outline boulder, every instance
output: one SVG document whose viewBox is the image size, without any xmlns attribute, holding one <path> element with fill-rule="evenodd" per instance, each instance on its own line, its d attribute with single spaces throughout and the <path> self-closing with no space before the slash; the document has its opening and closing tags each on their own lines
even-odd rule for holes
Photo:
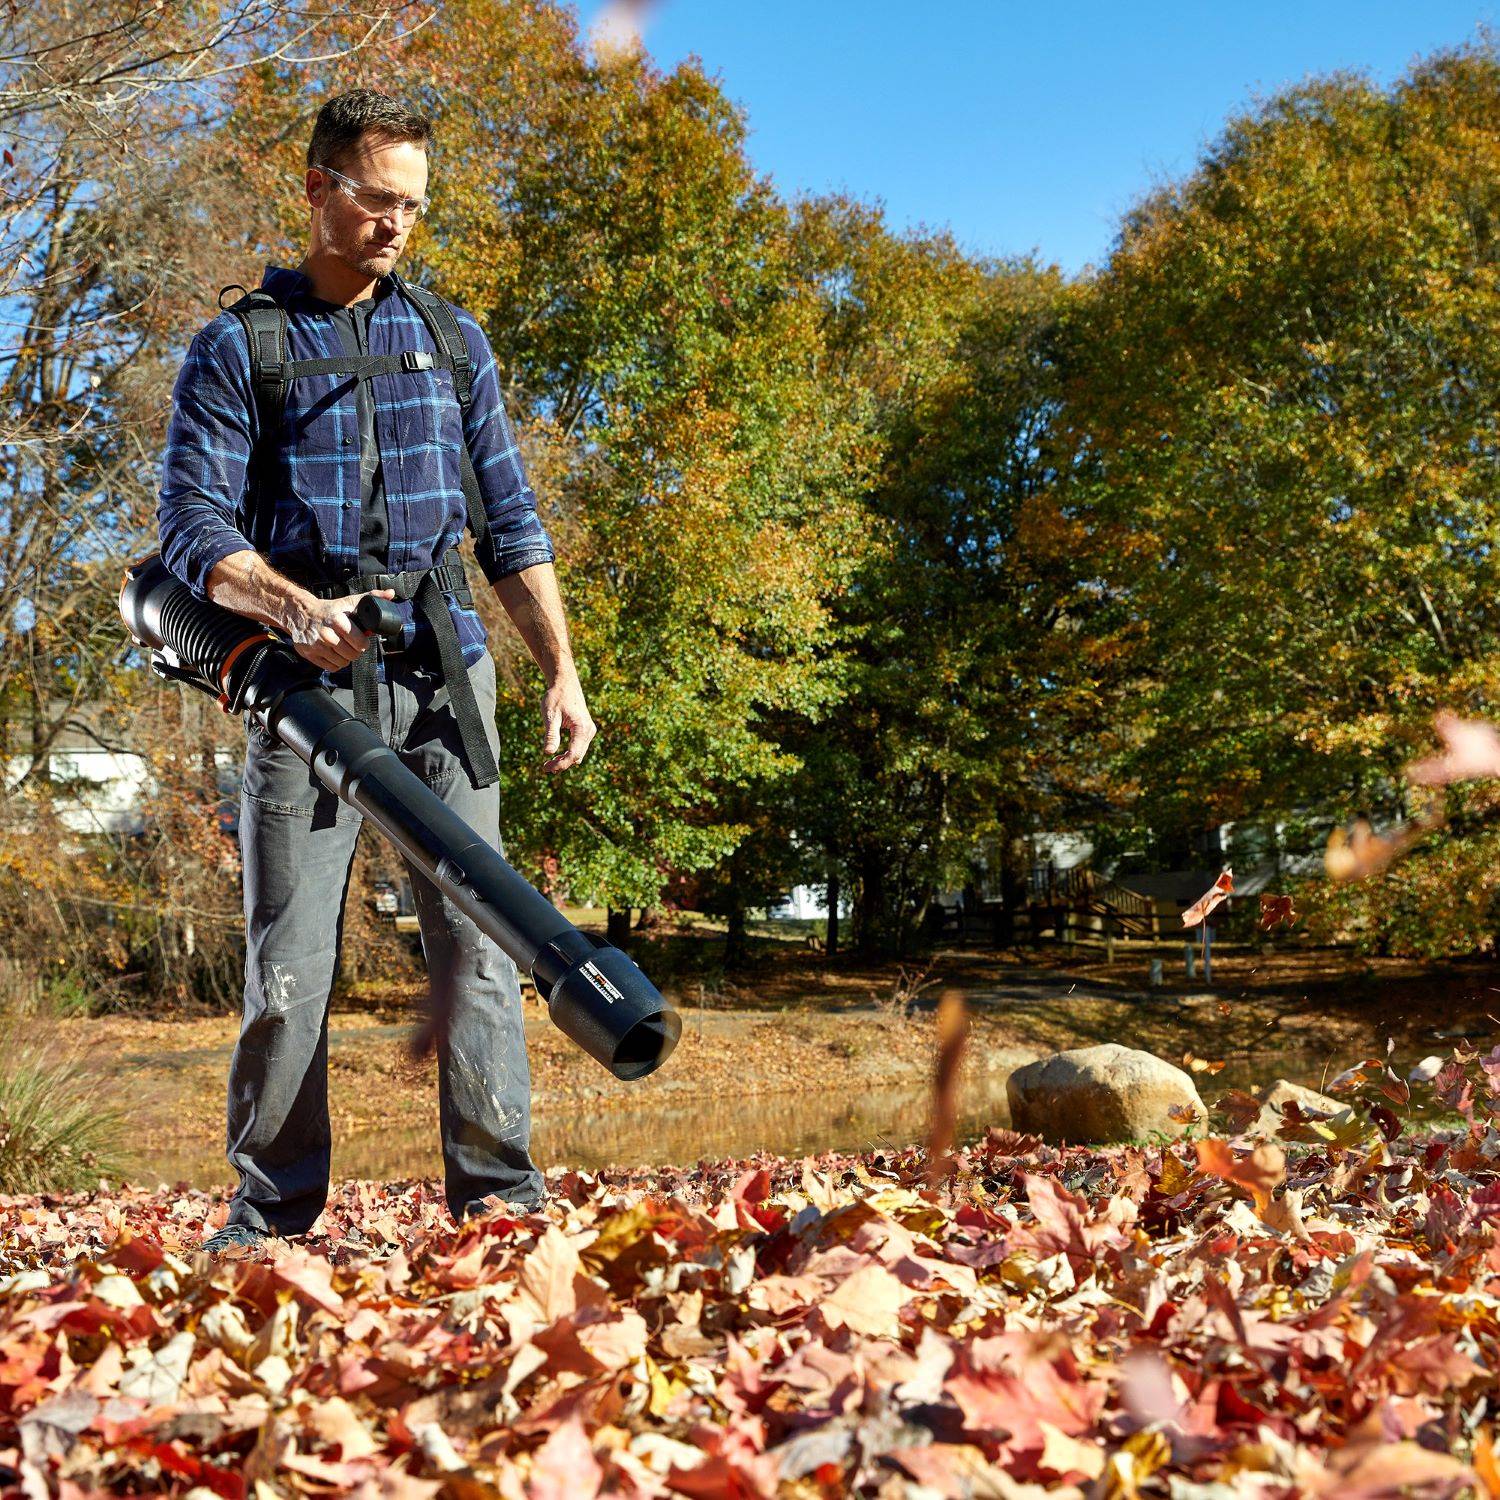
<svg viewBox="0 0 1500 1500">
<path fill-rule="evenodd" d="M 1060 1052 L 1016 1070 L 1006 1082 L 1013 1130 L 1038 1134 L 1052 1143 L 1102 1143 L 1143 1140 L 1158 1132 L 1176 1138 L 1189 1128 L 1192 1120 L 1172 1117 L 1171 1110 L 1190 1111 L 1200 1124 L 1208 1114 L 1189 1074 L 1147 1052 L 1111 1043 Z"/>
<path fill-rule="evenodd" d="M 1319 1118 L 1327 1118 L 1339 1114 L 1348 1107 L 1345 1103 L 1310 1088 L 1283 1079 L 1279 1079 L 1251 1091 L 1252 1095 L 1261 1105 L 1260 1115 L 1247 1126 L 1244 1133 L 1249 1136 L 1272 1138 L 1276 1136 L 1283 1120 L 1282 1112 L 1288 1102 L 1295 1102 L 1304 1114 Z"/>
</svg>

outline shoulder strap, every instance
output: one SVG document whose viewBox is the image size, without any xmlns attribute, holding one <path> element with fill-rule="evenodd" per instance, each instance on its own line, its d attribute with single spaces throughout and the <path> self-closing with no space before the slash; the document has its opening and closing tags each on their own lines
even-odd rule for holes
<svg viewBox="0 0 1500 1500">
<path fill-rule="evenodd" d="M 288 352 L 285 310 L 264 287 L 248 291 L 226 309 L 239 319 L 246 332 L 249 350 L 251 380 L 259 417 L 259 442 L 251 459 L 249 506 L 253 544 L 263 554 L 269 549 L 273 507 L 261 503 L 259 480 L 263 462 L 262 455 L 279 430 L 286 399 L 287 381 L 283 378 Z M 223 288 L 219 294 L 221 308 L 225 291 L 244 288 Z"/>
<path fill-rule="evenodd" d="M 443 298 L 427 289 L 402 280 L 399 286 L 417 308 L 441 350 L 445 350 L 452 362 L 455 390 L 462 410 L 467 413 L 472 397 L 473 368 L 466 341 L 453 309 Z"/>
<path fill-rule="evenodd" d="M 473 367 L 464 335 L 451 306 L 436 293 L 398 278 L 397 287 L 416 307 L 440 349 L 445 350 L 451 362 L 455 390 L 462 414 L 466 418 L 472 398 Z M 494 540 L 491 534 L 471 454 L 466 441 L 460 445 L 460 469 L 470 529 L 474 537 L 476 554 L 483 563 L 490 562 L 497 566 L 499 561 Z"/>
</svg>

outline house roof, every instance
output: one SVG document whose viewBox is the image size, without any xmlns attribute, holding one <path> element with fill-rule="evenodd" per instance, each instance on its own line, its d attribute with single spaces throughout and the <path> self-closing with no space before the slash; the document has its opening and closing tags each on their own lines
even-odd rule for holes
<svg viewBox="0 0 1500 1500">
<path fill-rule="evenodd" d="M 1142 896 L 1163 901 L 1173 901 L 1185 908 L 1203 896 L 1214 884 L 1221 872 L 1221 867 L 1112 876 L 1115 883 Z M 1255 895 L 1268 888 L 1277 878 L 1276 865 L 1269 863 L 1247 872 L 1234 874 L 1234 896 Z"/>
</svg>

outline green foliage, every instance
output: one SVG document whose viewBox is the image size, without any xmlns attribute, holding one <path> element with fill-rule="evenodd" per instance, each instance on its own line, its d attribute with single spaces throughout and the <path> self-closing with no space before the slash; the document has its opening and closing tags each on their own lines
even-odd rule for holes
<svg viewBox="0 0 1500 1500">
<path fill-rule="evenodd" d="M 1494 501 L 1500 461 L 1495 405 L 1500 67 L 1491 51 L 1433 59 L 1387 95 L 1347 76 L 1303 84 L 1232 123 L 1192 177 L 1151 197 L 1128 218 L 1117 251 L 1081 306 L 1071 342 L 1065 413 L 1076 459 L 1058 504 L 1086 525 L 1099 599 L 1087 616 L 1082 671 L 1100 679 L 1107 714 L 1104 786 L 1157 826 L 1199 826 L 1307 802 L 1337 815 L 1363 807 L 1397 809 L 1397 774 L 1435 705 L 1480 706 L 1491 695 L 1500 640 L 1500 557 Z"/>
<path fill-rule="evenodd" d="M 789 808 L 790 824 L 845 872 L 856 895 L 855 938 L 864 952 L 906 950 L 933 888 L 961 883 L 972 850 L 985 836 L 1022 826 L 1036 786 L 1028 771 L 1029 707 L 1044 690 L 1047 651 L 1056 623 L 1055 593 L 1028 540 L 1032 505 L 1048 483 L 1047 428 L 1052 400 L 1052 344 L 1065 289 L 1058 274 L 1024 263 L 977 264 L 962 257 L 947 238 L 896 240 L 869 211 L 837 201 L 806 205 L 799 228 L 804 254 L 825 290 L 825 334 L 833 373 L 881 459 L 864 497 L 873 541 L 850 588 L 834 601 L 838 632 L 847 657 L 837 712 L 783 729 L 805 764 Z"/>
<path fill-rule="evenodd" d="M 103 1012 L 107 1007 L 102 999 L 89 983 L 87 977 L 76 970 L 69 970 L 50 980 L 45 989 L 45 1002 L 52 1013 L 66 1017 L 85 1017 Z"/>
</svg>

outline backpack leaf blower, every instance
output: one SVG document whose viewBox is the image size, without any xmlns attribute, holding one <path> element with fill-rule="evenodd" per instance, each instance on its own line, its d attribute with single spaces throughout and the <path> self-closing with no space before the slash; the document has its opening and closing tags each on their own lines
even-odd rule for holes
<svg viewBox="0 0 1500 1500">
<path fill-rule="evenodd" d="M 152 669 L 163 678 L 184 682 L 214 697 L 227 714 L 246 712 L 304 761 L 323 785 L 362 813 L 471 920 L 532 977 L 557 1027 L 619 1079 L 636 1080 L 654 1071 L 673 1051 L 681 1035 L 681 1018 L 626 953 L 579 930 L 439 798 L 372 730 L 343 708 L 322 685 L 320 670 L 258 622 L 197 598 L 153 553 L 128 567 L 120 600 L 121 613 L 136 645 L 152 650 Z M 399 613 L 386 601 L 367 595 L 355 612 L 360 627 L 383 635 L 400 627 Z"/>
</svg>

